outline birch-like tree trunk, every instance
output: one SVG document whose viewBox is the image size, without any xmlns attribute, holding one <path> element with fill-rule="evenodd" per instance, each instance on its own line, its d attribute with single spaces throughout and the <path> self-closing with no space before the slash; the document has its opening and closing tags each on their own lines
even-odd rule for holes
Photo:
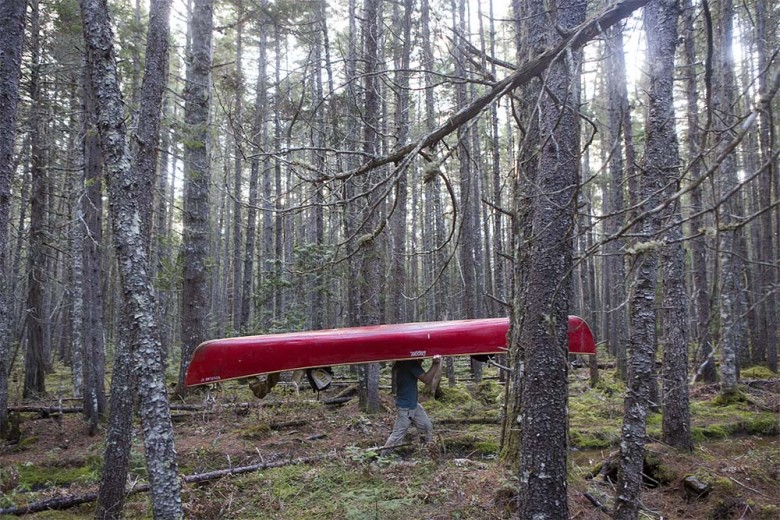
<svg viewBox="0 0 780 520">
<path fill-rule="evenodd" d="M 625 400 L 615 514 L 617 519 L 637 519 L 639 509 L 646 436 L 647 415 L 651 404 L 651 380 L 654 376 L 656 336 L 656 288 L 659 262 L 657 234 L 661 226 L 660 214 L 654 213 L 643 217 L 640 224 L 641 240 L 633 245 L 633 268 L 635 275 L 631 303 L 631 331 L 628 387 Z M 638 211 L 654 208 L 661 202 L 664 184 L 670 174 L 674 179 L 679 167 L 674 129 L 673 81 L 679 5 L 677 0 L 658 0 L 645 6 L 645 28 L 647 40 L 647 61 L 649 65 L 648 112 L 646 123 L 646 145 L 643 174 L 637 199 L 644 201 Z"/>
<path fill-rule="evenodd" d="M 16 133 L 16 121 L 21 70 L 21 54 L 23 50 L 26 1 L 0 2 L 0 78 L 0 122 L 0 170 L 0 438 L 7 429 L 8 378 L 11 336 L 11 306 L 7 266 L 8 257 L 10 205 L 11 201 L 11 182 L 14 171 L 14 148 Z"/>
<path fill-rule="evenodd" d="M 147 244 L 148 236 L 144 237 L 144 208 L 136 190 L 145 182 L 138 178 L 141 167 L 132 167 L 128 150 L 123 101 L 120 89 L 113 46 L 113 37 L 107 6 L 104 0 L 80 0 L 86 46 L 92 85 L 96 98 L 97 126 L 107 174 L 114 246 L 116 251 L 126 318 L 121 321 L 120 336 L 129 348 L 127 367 L 133 366 L 135 370 L 148 474 L 152 489 L 152 507 L 155 518 L 178 518 L 182 516 L 182 509 L 172 426 L 167 398 L 161 349 L 156 322 L 156 301 L 148 270 Z M 121 514 L 122 495 L 127 467 L 106 466 L 105 474 L 119 474 L 120 483 L 113 481 L 114 486 L 121 486 L 118 501 L 99 505 L 98 515 L 103 518 L 118 518 Z M 158 0 L 152 3 L 150 22 L 162 24 L 162 38 L 167 41 L 169 0 Z M 159 117 L 162 94 L 160 90 L 158 99 L 144 99 L 142 103 L 154 104 L 150 111 Z M 147 75 L 153 60 L 147 49 Z M 129 425 L 122 431 L 113 430 L 122 435 L 129 430 Z M 149 144 L 153 150 L 158 145 L 156 140 Z M 107 438 L 107 450 L 112 443 Z M 112 409 L 112 417 L 118 412 Z M 125 398 L 132 399 L 132 393 Z M 160 49 L 154 48 L 151 54 Z"/>
<path fill-rule="evenodd" d="M 71 236 L 71 244 L 70 255 L 72 255 L 71 280 L 71 286 L 69 290 L 71 302 L 70 319 L 71 334 L 70 341 L 70 356 L 71 378 L 73 389 L 73 397 L 80 400 L 84 394 L 84 366 L 83 357 L 84 343 L 82 335 L 82 326 L 84 314 L 84 304 L 82 288 L 84 283 L 83 258 L 83 236 L 81 227 L 82 215 L 81 204 L 77 204 L 73 213 L 73 224 L 70 230 Z M 76 184 L 79 188 L 84 185 L 83 177 L 79 176 Z M 77 188 L 76 192 L 81 191 Z"/>
</svg>

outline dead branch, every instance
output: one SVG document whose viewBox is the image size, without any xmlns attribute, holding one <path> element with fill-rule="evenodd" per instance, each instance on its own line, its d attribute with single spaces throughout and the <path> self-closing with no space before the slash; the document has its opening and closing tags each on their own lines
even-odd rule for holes
<svg viewBox="0 0 780 520">
<path fill-rule="evenodd" d="M 83 407 L 70 407 L 48 406 L 21 405 L 19 406 L 8 406 L 8 412 L 27 413 L 37 413 L 45 417 L 55 414 L 76 413 L 80 413 L 83 411 Z"/>
<path fill-rule="evenodd" d="M 187 483 L 199 483 L 218 479 L 227 476 L 237 475 L 267 469 L 293 465 L 308 464 L 329 458 L 330 454 L 304 457 L 274 462 L 267 462 L 246 466 L 217 470 L 205 473 L 184 476 L 182 480 Z M 54 498 L 28 504 L 24 506 L 17 506 L 0 509 L 0 515 L 13 515 L 18 516 L 50 510 L 62 510 L 95 501 L 98 495 L 96 491 L 79 495 L 72 495 Z M 143 484 L 127 489 L 126 495 L 149 491 L 150 484 Z"/>
<path fill-rule="evenodd" d="M 444 424 L 453 425 L 465 425 L 486 424 L 490 425 L 499 424 L 500 421 L 499 418 L 493 417 L 471 417 L 473 418 L 443 419 L 439 419 L 435 421 L 437 424 L 446 425 Z"/>
<path fill-rule="evenodd" d="M 578 50 L 605 30 L 630 15 L 636 10 L 647 4 L 650 0 L 624 0 L 609 7 L 598 16 L 587 21 L 572 31 L 555 46 L 543 52 L 535 59 L 523 65 L 513 73 L 496 83 L 490 91 L 457 112 L 437 128 L 414 143 L 411 143 L 388 155 L 374 158 L 355 169 L 337 175 L 323 176 L 319 181 L 342 180 L 365 174 L 379 167 L 392 163 L 397 164 L 420 153 L 423 149 L 432 148 L 445 137 L 473 119 L 498 99 L 542 74 L 561 54 L 568 50 Z"/>
<path fill-rule="evenodd" d="M 328 399 L 325 399 L 321 402 L 326 405 L 336 405 L 345 404 L 353 399 L 354 396 L 347 396 L 343 397 L 336 397 Z"/>
</svg>

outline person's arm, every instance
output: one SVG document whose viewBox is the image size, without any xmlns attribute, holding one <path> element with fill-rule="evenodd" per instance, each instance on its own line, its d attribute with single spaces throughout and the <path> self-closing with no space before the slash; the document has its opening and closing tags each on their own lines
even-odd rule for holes
<svg viewBox="0 0 780 520">
<path fill-rule="evenodd" d="M 428 371 L 418 377 L 419 381 L 423 382 L 424 384 L 429 385 L 434 381 L 441 369 L 441 356 L 434 356 L 432 359 L 432 364 Z"/>
</svg>

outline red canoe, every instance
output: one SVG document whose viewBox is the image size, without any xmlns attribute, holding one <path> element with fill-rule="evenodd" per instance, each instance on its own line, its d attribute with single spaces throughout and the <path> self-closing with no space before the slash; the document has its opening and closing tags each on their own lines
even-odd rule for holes
<svg viewBox="0 0 780 520">
<path fill-rule="evenodd" d="M 186 386 L 192 386 L 277 372 L 350 364 L 441 356 L 486 355 L 506 352 L 506 337 L 509 325 L 508 318 L 466 320 L 383 325 L 218 339 L 202 343 L 195 351 L 186 376 Z M 593 335 L 586 322 L 578 317 L 569 315 L 568 324 L 569 353 L 574 354 L 595 354 L 596 350 Z"/>
</svg>

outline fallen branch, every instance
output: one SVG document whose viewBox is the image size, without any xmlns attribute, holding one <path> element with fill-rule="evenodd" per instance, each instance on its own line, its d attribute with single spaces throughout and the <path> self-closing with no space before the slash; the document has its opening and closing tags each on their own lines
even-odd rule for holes
<svg viewBox="0 0 780 520">
<path fill-rule="evenodd" d="M 472 418 L 448 419 L 439 419 L 435 421 L 438 424 L 463 425 L 486 424 L 499 424 L 499 418 L 481 417 L 474 417 Z"/>
<path fill-rule="evenodd" d="M 54 414 L 77 413 L 81 413 L 84 409 L 81 407 L 71 407 L 49 406 L 19 405 L 21 406 L 8 406 L 8 412 L 25 413 L 38 413 L 45 416 Z"/>
<path fill-rule="evenodd" d="M 583 495 L 592 505 L 603 512 L 609 514 L 610 512 L 609 508 L 600 502 L 596 497 L 591 494 L 586 492 Z"/>
<path fill-rule="evenodd" d="M 8 412 L 25 413 L 38 413 L 44 415 L 76 413 L 83 413 L 83 407 L 65 407 L 53 405 L 17 405 L 8 407 Z M 229 409 L 234 408 L 254 408 L 263 406 L 268 404 L 258 403 L 244 403 L 223 403 L 210 405 L 174 403 L 170 405 L 170 410 L 181 411 L 191 411 Z"/>
<path fill-rule="evenodd" d="M 308 464 L 329 458 L 331 454 L 285 460 L 274 462 L 264 462 L 257 464 L 213 471 L 204 473 L 185 476 L 181 479 L 187 483 L 199 483 L 218 479 L 223 477 L 253 472 L 261 470 L 293 465 Z M 97 491 L 78 495 L 73 495 L 49 499 L 22 506 L 0 509 L 0 515 L 11 515 L 20 516 L 50 510 L 62 510 L 95 501 L 98 495 Z M 126 496 L 151 490 L 149 484 L 140 484 L 126 491 Z"/>
<path fill-rule="evenodd" d="M 310 421 L 304 420 L 291 420 L 291 421 L 272 423 L 269 424 L 269 428 L 272 430 L 277 430 L 295 427 L 304 426 L 310 423 Z"/>
<path fill-rule="evenodd" d="M 649 2 L 649 0 L 624 0 L 606 8 L 602 13 L 578 26 L 565 35 L 559 43 L 543 52 L 535 59 L 522 65 L 511 74 L 495 84 L 489 92 L 475 100 L 454 114 L 436 129 L 419 139 L 386 156 L 373 158 L 355 169 L 336 175 L 324 175 L 318 180 L 342 180 L 365 174 L 379 167 L 392 163 L 398 164 L 409 157 L 417 155 L 424 149 L 431 149 L 440 141 L 463 125 L 469 122 L 499 98 L 537 77 L 567 50 L 576 51 L 609 28 Z"/>
<path fill-rule="evenodd" d="M 322 403 L 326 405 L 335 405 L 344 404 L 352 400 L 354 396 L 346 396 L 344 397 L 336 397 L 322 400 Z"/>
</svg>

